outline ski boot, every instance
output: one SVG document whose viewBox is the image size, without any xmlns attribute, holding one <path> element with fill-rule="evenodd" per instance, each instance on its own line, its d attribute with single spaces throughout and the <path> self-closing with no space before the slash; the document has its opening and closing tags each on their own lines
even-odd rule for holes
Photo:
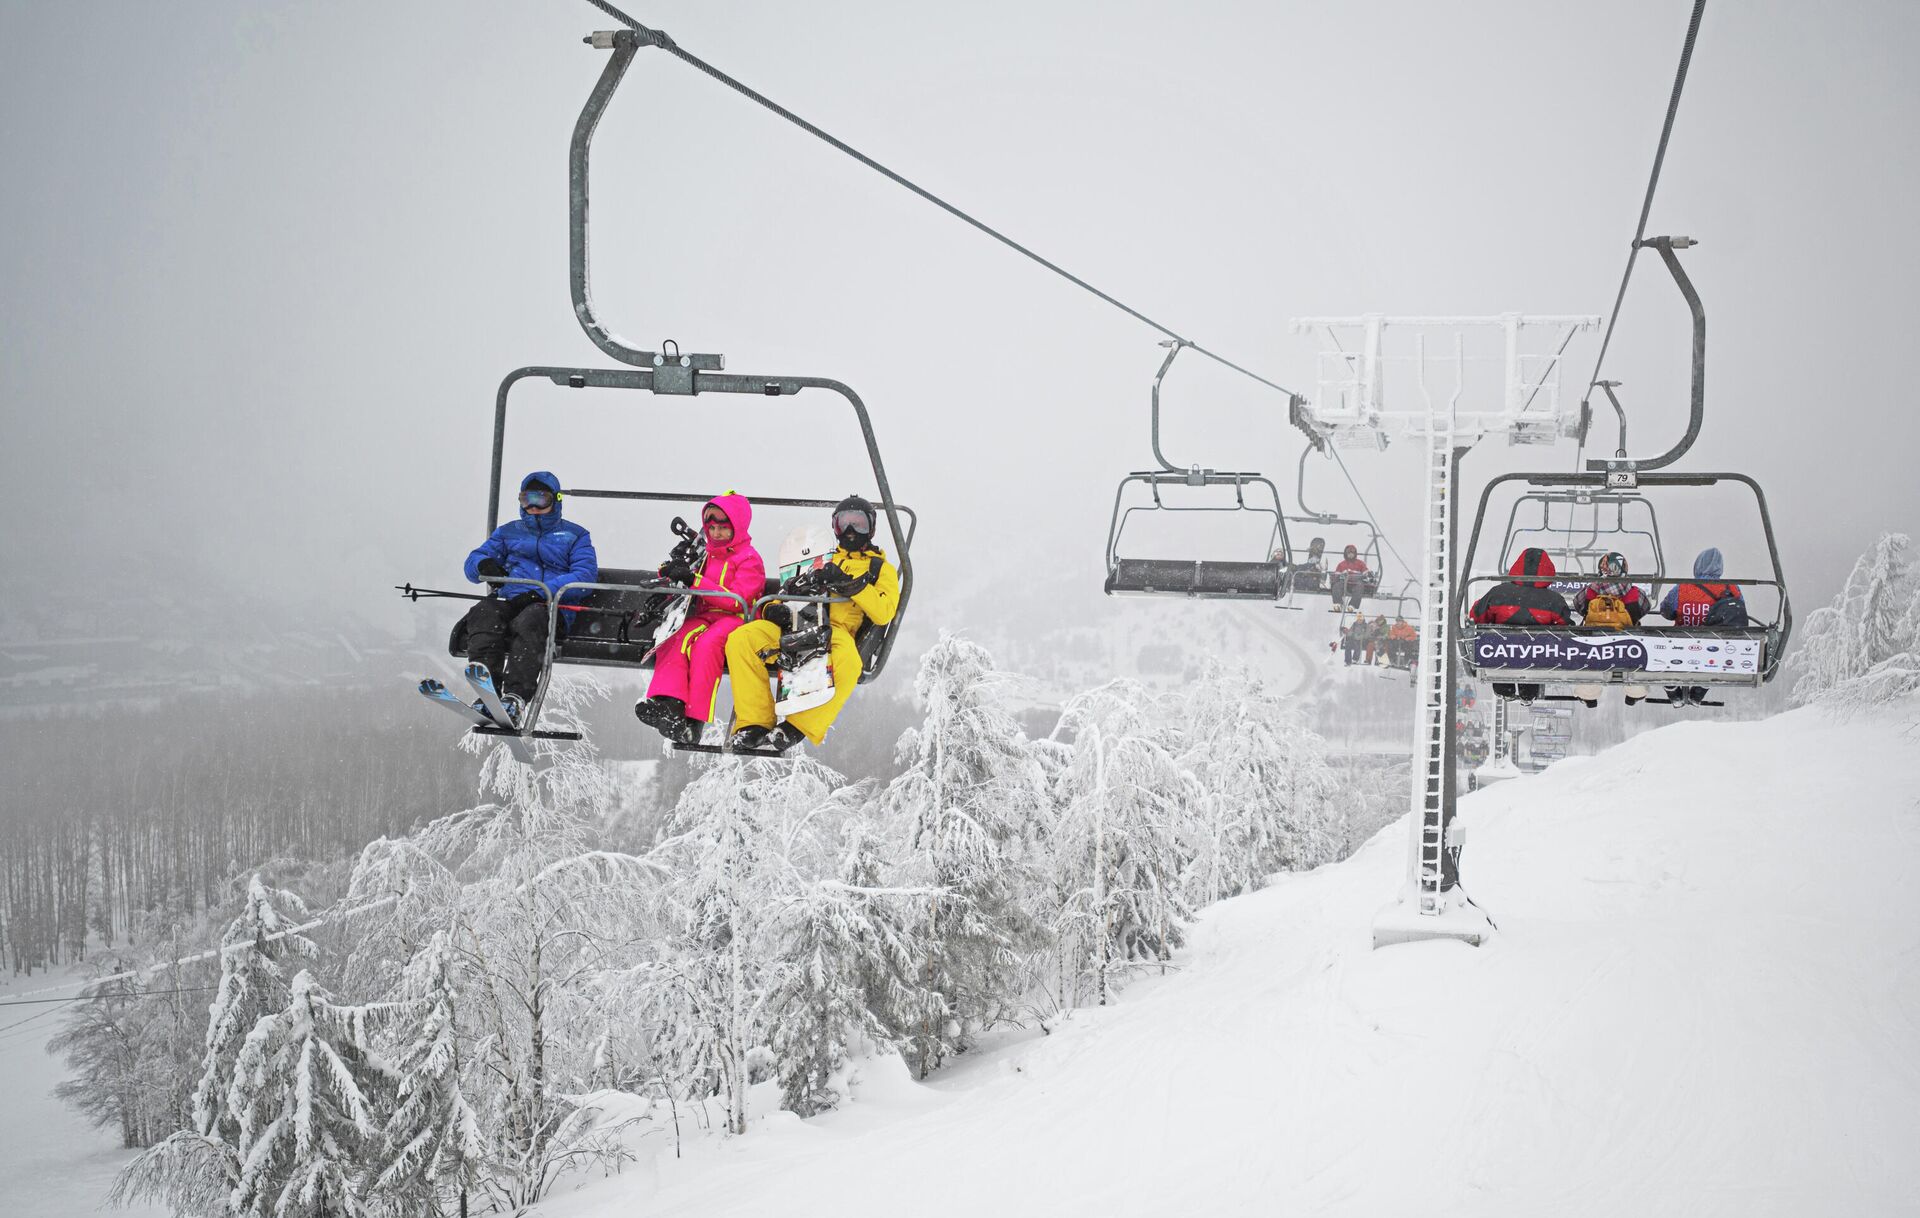
<svg viewBox="0 0 1920 1218">
<path fill-rule="evenodd" d="M 685 703 L 679 698 L 663 695 L 656 697 L 644 698 L 635 703 L 634 712 L 639 721 L 670 739 L 674 738 L 673 731 L 685 717 Z"/>
<path fill-rule="evenodd" d="M 782 722 L 765 735 L 760 747 L 780 754 L 784 754 L 805 739 L 804 734 L 789 723 Z"/>
<path fill-rule="evenodd" d="M 760 750 L 764 745 L 770 732 L 768 728 L 757 725 L 748 725 L 737 730 L 728 738 L 727 747 L 734 751 Z"/>
</svg>

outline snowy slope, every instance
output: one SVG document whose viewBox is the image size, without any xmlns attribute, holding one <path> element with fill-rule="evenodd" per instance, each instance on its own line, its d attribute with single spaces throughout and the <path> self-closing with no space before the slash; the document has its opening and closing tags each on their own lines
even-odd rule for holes
<svg viewBox="0 0 1920 1218">
<path fill-rule="evenodd" d="M 774 1113 L 741 1139 L 697 1141 L 679 1161 L 661 1136 L 641 1140 L 642 1163 L 542 1207 L 547 1218 L 746 1214 L 1388 1214 L 1403 1206 L 1441 1215 L 1914 1213 L 1920 1196 L 1920 739 L 1891 720 L 1839 724 L 1812 710 L 1751 724 L 1682 723 L 1466 798 L 1468 886 L 1503 928 L 1488 948 L 1437 942 L 1370 951 L 1368 921 L 1402 875 L 1405 824 L 1390 827 L 1352 859 L 1208 910 L 1176 975 L 1136 982 L 1112 1009 L 1080 1011 L 1055 1032 L 980 1054 L 925 1086 L 907 1081 L 893 1062 L 870 1064 L 854 1105 L 809 1122 Z"/>
<path fill-rule="evenodd" d="M 0 1009 L 0 1079 L 0 1214 L 54 1218 L 77 1218 L 98 1213 L 116 1174 L 133 1153 L 121 1149 L 117 1131 L 92 1129 L 80 1114 L 54 1097 L 51 1090 L 65 1077 L 61 1061 L 45 1052 L 46 1041 L 59 1028 L 59 1006 L 41 1005 Z M 21 993 L 43 994 L 53 983 L 43 974 L 15 979 L 13 985 L 0 988 L 0 1001 Z M 162 1207 L 138 1205 L 110 1212 L 129 1218 L 162 1218 L 168 1211 Z"/>
</svg>

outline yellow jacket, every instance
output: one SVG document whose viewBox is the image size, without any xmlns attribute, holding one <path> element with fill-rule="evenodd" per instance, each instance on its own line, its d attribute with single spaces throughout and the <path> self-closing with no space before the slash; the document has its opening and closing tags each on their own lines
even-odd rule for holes
<svg viewBox="0 0 1920 1218">
<path fill-rule="evenodd" d="M 849 602 L 837 602 L 830 605 L 829 620 L 832 627 L 853 634 L 868 620 L 883 626 L 892 620 L 897 610 L 899 589 L 896 570 L 877 547 L 853 553 L 840 546 L 828 559 L 829 564 L 856 578 L 865 575 L 874 564 L 878 564 L 878 571 L 873 582 L 852 594 Z"/>
</svg>

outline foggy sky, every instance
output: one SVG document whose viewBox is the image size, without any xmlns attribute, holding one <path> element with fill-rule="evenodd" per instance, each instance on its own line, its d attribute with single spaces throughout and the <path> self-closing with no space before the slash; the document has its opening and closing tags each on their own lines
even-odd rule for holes
<svg viewBox="0 0 1920 1218">
<path fill-rule="evenodd" d="M 493 390 L 522 363 L 608 364 L 577 329 L 566 294 L 566 155 L 571 126 L 604 60 L 579 39 L 609 21 L 582 2 L 46 4 L 7 0 L 0 5 L 0 464 L 8 486 L 7 583 L 51 593 L 127 570 L 188 573 L 207 587 L 379 608 L 398 581 L 447 582 L 482 531 Z M 1690 6 L 1666 3 L 980 3 L 635 3 L 630 10 L 711 61 L 1144 311 L 1277 381 L 1312 393 L 1315 342 L 1288 333 L 1290 316 L 1347 313 L 1604 313 L 1610 306 L 1642 194 Z M 732 371 L 838 377 L 867 399 L 898 495 L 922 512 L 921 592 L 1002 582 L 1014 613 L 1025 563 L 1097 571 L 1116 480 L 1148 463 L 1147 396 L 1160 336 L 955 222 L 664 54 L 642 52 L 595 141 L 593 283 L 602 318 L 629 341 L 725 353 Z M 1685 259 L 1709 313 L 1707 425 L 1685 468 L 1744 470 L 1766 485 L 1801 614 L 1824 601 L 1878 530 L 1920 531 L 1916 425 L 1902 359 L 1920 324 L 1915 118 L 1920 115 L 1920 5 L 1715 2 L 1708 10 L 1650 230 L 1700 239 Z M 550 467 L 572 484 L 827 497 L 873 489 L 844 414 L 739 398 L 593 403 L 550 389 L 513 423 L 508 475 Z M 1176 460 L 1267 471 L 1291 495 L 1299 442 L 1278 395 L 1189 357 L 1168 385 L 1165 444 Z M 1666 449 L 1685 424 L 1688 317 L 1677 290 L 1651 255 L 1637 270 L 1606 372 L 1624 383 L 1638 456 Z M 1403 554 L 1418 552 L 1419 455 L 1409 445 L 1348 463 Z M 652 564 L 666 549 L 658 524 L 577 500 L 608 565 Z M 1509 450 L 1490 440 L 1468 460 L 1468 486 L 1502 469 L 1570 467 L 1573 447 Z M 1315 507 L 1352 510 L 1334 469 L 1313 466 Z M 1598 335 L 1572 348 L 1567 383 L 1584 385 Z M 1613 446 L 1603 420 L 1588 455 Z"/>
</svg>

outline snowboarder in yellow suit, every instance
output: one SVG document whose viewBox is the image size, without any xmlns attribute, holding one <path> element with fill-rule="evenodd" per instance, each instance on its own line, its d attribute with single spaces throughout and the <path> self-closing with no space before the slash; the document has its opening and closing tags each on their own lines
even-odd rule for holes
<svg viewBox="0 0 1920 1218">
<path fill-rule="evenodd" d="M 872 503 L 859 496 L 849 496 L 834 509 L 831 528 L 839 545 L 816 575 L 828 595 L 848 597 L 829 606 L 830 656 L 834 685 L 833 697 L 822 705 L 794 713 L 776 727 L 768 664 L 759 653 L 778 648 L 784 629 L 792 623 L 789 608 L 777 603 L 768 606 L 761 619 L 742 624 L 727 639 L 726 654 L 734 701 L 735 730 L 728 744 L 733 748 L 785 752 L 803 737 L 818 746 L 856 686 L 863 668 L 854 634 L 868 621 L 885 626 L 897 611 L 899 585 L 895 568 L 871 542 L 877 519 Z"/>
</svg>

